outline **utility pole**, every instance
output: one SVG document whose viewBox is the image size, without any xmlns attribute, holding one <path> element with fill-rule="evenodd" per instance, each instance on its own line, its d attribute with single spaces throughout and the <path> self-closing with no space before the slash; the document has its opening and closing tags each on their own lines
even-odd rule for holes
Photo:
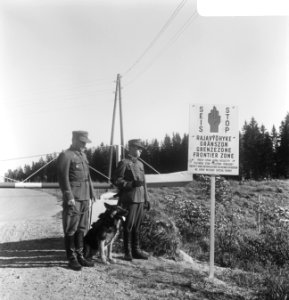
<svg viewBox="0 0 289 300">
<path fill-rule="evenodd" d="M 115 119 L 116 114 L 117 98 L 118 92 L 119 78 L 119 74 L 117 75 L 116 86 L 115 93 L 114 106 L 113 110 L 112 125 L 111 131 L 110 148 L 110 155 L 109 168 L 108 181 L 110 181 L 112 170 L 113 153 L 114 148 L 113 150 L 114 135 Z"/>
<path fill-rule="evenodd" d="M 119 154 L 117 153 L 121 153 L 121 158 L 124 158 L 124 142 L 123 125 L 122 106 L 121 91 L 120 74 L 117 74 L 116 86 L 115 93 L 114 106 L 113 111 L 112 126 L 111 130 L 110 149 L 110 153 L 109 170 L 109 174 L 108 176 L 110 180 L 112 173 L 112 166 L 113 158 L 114 146 L 113 148 L 114 142 L 114 131 L 116 115 L 117 103 L 118 100 L 119 104 L 120 129 L 121 149 L 116 149 L 116 160 L 118 164 L 119 158 Z"/>
<path fill-rule="evenodd" d="M 118 73 L 119 78 L 119 82 L 118 86 L 119 92 L 119 105 L 120 121 L 120 129 L 121 145 L 121 159 L 123 159 L 125 154 L 124 143 L 123 125 L 123 120 L 122 109 L 122 105 L 121 88 L 121 83 L 120 79 L 121 79 L 120 75 Z"/>
</svg>

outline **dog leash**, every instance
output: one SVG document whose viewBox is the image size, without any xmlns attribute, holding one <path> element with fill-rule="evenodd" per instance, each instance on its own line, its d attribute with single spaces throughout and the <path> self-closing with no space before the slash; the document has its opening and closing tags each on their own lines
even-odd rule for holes
<svg viewBox="0 0 289 300">
<path fill-rule="evenodd" d="M 91 226 L 92 221 L 92 217 L 93 205 L 94 201 L 92 199 L 90 200 L 91 202 L 90 210 L 89 223 L 89 229 Z"/>
</svg>

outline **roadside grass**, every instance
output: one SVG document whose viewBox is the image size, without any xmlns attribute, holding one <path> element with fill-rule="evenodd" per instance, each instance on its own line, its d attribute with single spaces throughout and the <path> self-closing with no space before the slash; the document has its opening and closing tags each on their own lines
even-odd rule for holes
<svg viewBox="0 0 289 300">
<path fill-rule="evenodd" d="M 218 177 L 216 185 L 216 212 L 215 235 L 215 261 L 217 266 L 225 267 L 230 271 L 222 278 L 235 282 L 238 286 L 255 289 L 261 299 L 266 296 L 266 299 L 287 299 L 289 292 L 287 282 L 284 278 L 287 268 L 286 263 L 289 259 L 289 180 L 247 181 L 241 182 L 232 180 L 228 181 Z M 149 190 L 154 209 L 163 211 L 174 220 L 181 235 L 181 248 L 194 258 L 207 263 L 209 258 L 210 187 L 208 178 L 202 177 L 183 188 L 162 188 Z"/>
</svg>

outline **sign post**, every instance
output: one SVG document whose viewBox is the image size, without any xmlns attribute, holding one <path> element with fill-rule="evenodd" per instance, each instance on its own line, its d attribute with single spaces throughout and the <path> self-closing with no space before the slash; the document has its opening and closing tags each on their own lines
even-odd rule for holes
<svg viewBox="0 0 289 300">
<path fill-rule="evenodd" d="M 211 202 L 210 221 L 210 254 L 209 273 L 209 279 L 214 279 L 214 263 L 215 243 L 215 237 L 214 233 L 215 221 L 215 177 L 213 174 L 211 177 Z"/>
<path fill-rule="evenodd" d="M 209 279 L 214 279 L 214 251 L 215 237 L 214 233 L 215 219 L 215 176 L 222 175 L 239 175 L 239 141 L 238 116 L 237 107 L 228 105 L 219 105 L 215 104 L 211 105 L 191 104 L 190 109 L 189 141 L 188 170 L 194 174 L 206 174 L 211 176 L 211 205 L 210 228 L 210 262 Z"/>
</svg>

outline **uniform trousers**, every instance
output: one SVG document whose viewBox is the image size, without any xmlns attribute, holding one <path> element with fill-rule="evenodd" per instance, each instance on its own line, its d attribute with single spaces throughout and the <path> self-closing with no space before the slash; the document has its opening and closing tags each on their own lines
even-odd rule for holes
<svg viewBox="0 0 289 300">
<path fill-rule="evenodd" d="M 64 201 L 63 206 L 63 210 L 62 214 L 63 220 L 63 227 L 64 233 L 66 236 L 70 236 L 74 235 L 76 231 L 85 234 L 88 229 L 89 216 L 90 212 L 90 200 L 82 200 L 80 201 L 76 200 L 75 202 L 75 206 L 68 205 Z"/>
<path fill-rule="evenodd" d="M 142 221 L 144 216 L 144 204 L 143 202 L 141 203 L 133 203 L 129 205 L 124 207 L 126 209 L 129 211 L 128 215 L 124 224 L 124 230 L 126 230 L 128 232 L 135 231 L 133 232 L 138 232 Z"/>
</svg>

